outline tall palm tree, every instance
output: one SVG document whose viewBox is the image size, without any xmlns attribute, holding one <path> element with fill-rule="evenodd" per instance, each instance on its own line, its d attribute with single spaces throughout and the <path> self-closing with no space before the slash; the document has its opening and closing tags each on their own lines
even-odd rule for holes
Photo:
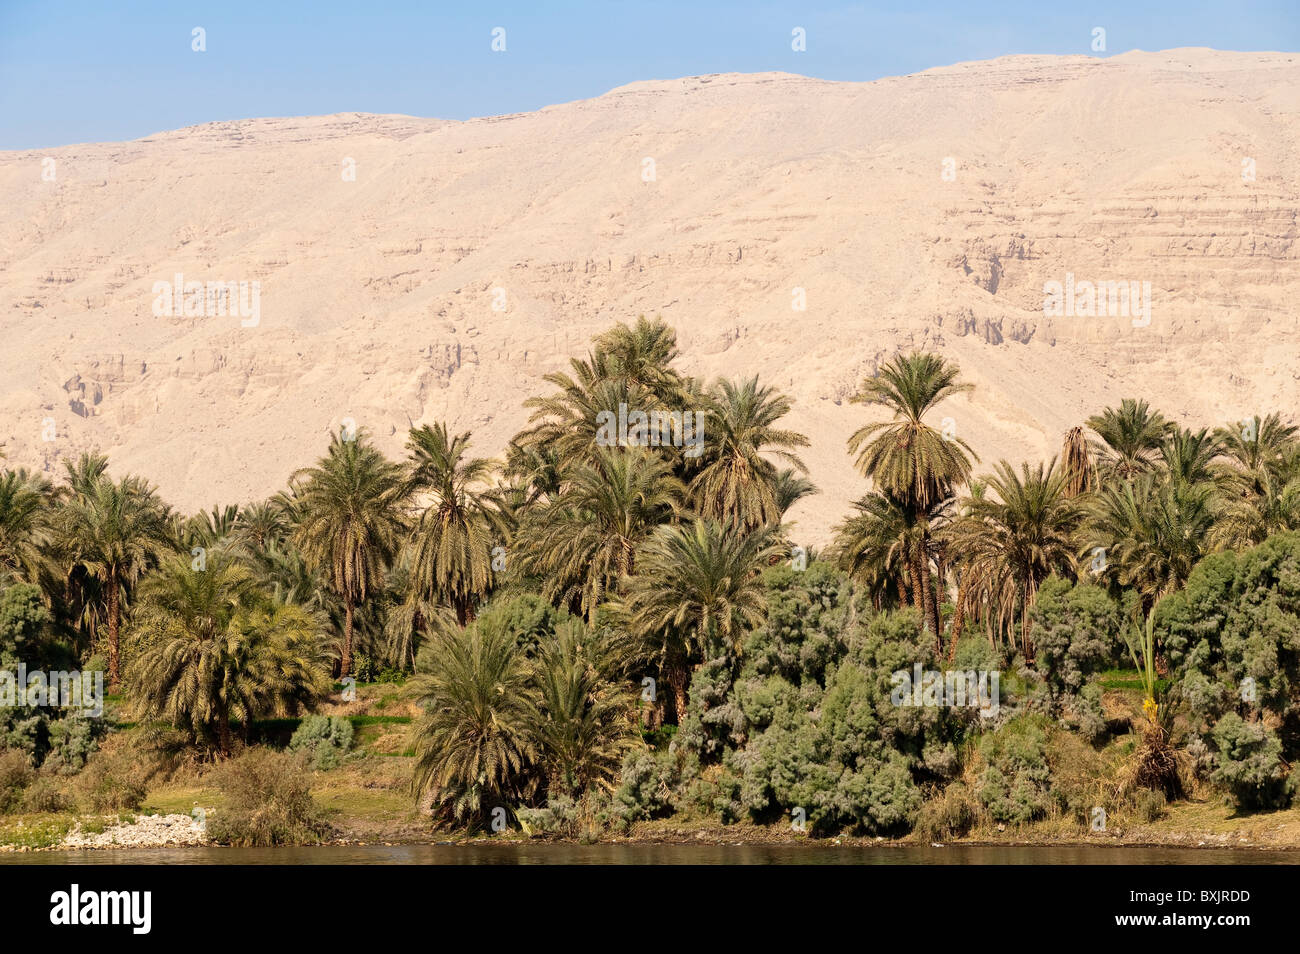
<svg viewBox="0 0 1300 954">
<path fill-rule="evenodd" d="M 1032 660 L 1033 646 L 1029 631 L 1029 613 L 1043 580 L 1054 573 L 1070 573 L 1075 565 L 1074 537 L 1083 515 L 1080 503 L 1068 493 L 1068 476 L 1064 470 L 1057 470 L 1055 458 L 1045 466 L 1040 463 L 1033 469 L 1022 463 L 1019 476 L 1007 461 L 1001 460 L 983 482 L 991 494 L 974 495 L 965 501 L 966 514 L 952 525 L 949 535 L 953 549 L 969 577 L 968 584 L 983 589 L 994 607 L 1013 607 L 1019 618 L 1022 650 Z"/>
<path fill-rule="evenodd" d="M 124 599 L 140 576 L 172 548 L 168 511 L 152 487 L 140 478 L 128 476 L 115 483 L 100 473 L 91 483 L 74 483 L 76 492 L 64 511 L 65 520 L 62 531 L 71 546 L 72 563 L 98 582 L 102 589 L 108 633 L 110 686 L 116 688 L 121 680 L 120 635 Z"/>
<path fill-rule="evenodd" d="M 643 448 L 599 448 L 592 464 L 576 466 L 566 487 L 556 499 L 532 511 L 521 525 L 516 540 L 525 572 L 543 578 L 543 593 L 549 599 L 570 603 L 588 618 L 612 588 L 616 588 L 634 572 L 638 546 L 660 525 L 677 516 L 683 509 L 684 489 L 661 456 Z"/>
<path fill-rule="evenodd" d="M 658 646 L 661 672 L 673 694 L 678 725 L 687 713 L 687 690 L 691 665 L 706 652 L 722 649 L 738 654 L 745 628 L 761 625 L 766 604 L 760 573 L 783 548 L 775 528 L 766 527 L 747 533 L 707 518 L 700 518 L 683 527 L 661 526 L 641 549 L 639 573 L 631 580 L 625 606 L 631 628 L 649 643 Z"/>
<path fill-rule="evenodd" d="M 536 692 L 531 682 L 531 666 L 512 633 L 496 627 L 483 628 L 475 624 L 436 636 L 438 652 L 431 654 L 434 669 L 416 682 L 426 714 L 416 730 L 416 763 L 413 784 L 417 797 L 429 792 L 435 805 L 457 821 L 481 821 L 492 808 L 519 804 L 527 795 L 532 767 L 537 751 L 532 731 Z"/>
<path fill-rule="evenodd" d="M 633 327 L 620 323 L 596 337 L 594 344 L 597 352 L 609 358 L 609 371 L 667 401 L 678 394 L 682 380 L 670 366 L 679 354 L 674 329 L 661 319 L 649 320 L 642 314 Z"/>
<path fill-rule="evenodd" d="M 0 472 L 0 580 L 7 576 L 30 582 L 36 582 L 48 544 L 55 495 L 53 485 L 45 477 L 20 470 Z"/>
<path fill-rule="evenodd" d="M 397 554 L 405 528 L 402 509 L 407 490 L 400 468 L 374 448 L 363 431 L 346 440 L 341 433 L 332 435 L 328 453 L 313 467 L 294 474 L 296 525 L 292 539 L 311 567 L 322 573 L 330 588 L 342 599 L 345 611 L 341 667 L 343 677 L 351 673 L 356 606 L 382 585 L 385 571 Z"/>
<path fill-rule="evenodd" d="M 1123 399 L 1119 408 L 1109 408 L 1089 418 L 1087 424 L 1101 438 L 1092 444 L 1102 475 L 1127 480 L 1155 468 L 1161 444 L 1174 426 L 1157 411 L 1153 411 L 1145 400 Z"/>
<path fill-rule="evenodd" d="M 131 691 L 145 716 L 167 719 L 197 740 L 216 745 L 223 754 L 231 752 L 231 719 L 242 723 L 246 735 L 254 718 L 294 715 L 328 693 L 330 664 L 320 619 L 299 606 L 275 602 L 258 589 L 247 569 L 218 552 L 203 572 L 194 572 L 184 557 L 173 559 L 144 581 L 136 625 L 145 647 L 132 667 Z"/>
<path fill-rule="evenodd" d="M 853 402 L 884 408 L 892 413 L 892 420 L 869 424 L 857 430 L 848 441 L 849 451 L 856 454 L 858 471 L 871 480 L 879 490 L 905 503 L 921 526 L 921 549 L 915 560 L 923 596 L 923 617 L 927 629 L 937 636 L 941 631 L 937 602 L 931 582 L 929 556 L 932 532 L 924 517 L 936 504 L 952 496 L 954 488 L 969 481 L 974 452 L 964 440 L 940 433 L 925 423 L 924 416 L 944 399 L 972 389 L 971 385 L 958 382 L 959 369 L 937 354 L 916 352 L 897 356 L 881 366 L 876 377 L 866 380 Z"/>
<path fill-rule="evenodd" d="M 492 510 L 485 504 L 484 493 L 493 462 L 485 458 L 468 458 L 469 432 L 451 437 L 443 423 L 411 430 L 407 445 L 410 452 L 410 489 L 427 500 L 411 539 L 413 578 L 422 598 L 433 601 L 444 600 L 453 607 L 462 627 L 471 619 L 476 605 L 492 585 L 491 550 L 505 540 L 505 528 L 493 525 Z"/>
<path fill-rule="evenodd" d="M 701 515 L 735 523 L 746 531 L 762 525 L 779 523 L 782 511 L 777 497 L 778 473 L 769 457 L 775 457 L 802 471 L 807 469 L 794 451 L 809 444 L 805 436 L 794 431 L 775 427 L 776 422 L 790 410 L 790 400 L 769 387 L 760 386 L 756 376 L 738 383 L 723 379 L 716 384 L 711 395 L 706 431 L 706 450 L 703 466 L 690 484 L 691 502 Z"/>
</svg>

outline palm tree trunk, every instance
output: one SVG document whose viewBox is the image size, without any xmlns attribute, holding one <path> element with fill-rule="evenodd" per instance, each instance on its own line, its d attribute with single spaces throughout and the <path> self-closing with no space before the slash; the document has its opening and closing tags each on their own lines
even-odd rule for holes
<svg viewBox="0 0 1300 954">
<path fill-rule="evenodd" d="M 351 673 L 352 659 L 354 619 L 354 607 L 352 595 L 347 593 L 344 600 L 345 604 L 345 619 L 343 652 L 341 666 L 341 677 L 346 677 Z"/>
<path fill-rule="evenodd" d="M 684 662 L 671 664 L 665 674 L 673 696 L 675 712 L 676 725 L 681 726 L 686 718 L 688 703 L 688 671 Z"/>
<path fill-rule="evenodd" d="M 909 580 L 912 591 L 912 596 L 911 600 L 912 606 L 922 614 L 923 622 L 923 627 L 928 625 L 928 615 L 926 611 L 921 580 L 920 562 L 914 549 L 908 554 L 909 564 Z"/>
<path fill-rule="evenodd" d="M 107 582 L 107 602 L 109 649 L 109 673 L 110 691 L 116 691 L 120 683 L 120 664 L 119 619 L 120 612 L 118 582 L 115 574 L 109 572 Z"/>
<path fill-rule="evenodd" d="M 949 662 L 954 661 L 958 643 L 964 630 L 965 619 L 965 607 L 969 583 L 967 574 L 963 574 L 958 588 L 954 618 L 948 654 Z"/>
<path fill-rule="evenodd" d="M 923 534 L 920 548 L 919 571 L 924 604 L 923 609 L 925 616 L 925 625 L 939 642 L 939 652 L 942 653 L 941 634 L 939 628 L 937 603 L 932 583 L 927 552 L 928 532 Z"/>
</svg>

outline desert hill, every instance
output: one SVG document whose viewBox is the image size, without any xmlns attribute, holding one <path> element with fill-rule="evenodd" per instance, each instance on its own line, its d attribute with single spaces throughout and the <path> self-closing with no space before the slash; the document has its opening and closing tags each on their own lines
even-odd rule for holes
<svg viewBox="0 0 1300 954">
<path fill-rule="evenodd" d="M 142 471 L 185 510 L 266 496 L 317 455 L 345 417 L 369 428 L 387 453 L 400 457 L 407 427 L 440 419 L 474 432 L 476 452 L 495 455 L 528 417 L 520 404 L 595 333 L 616 321 L 657 314 L 677 327 L 684 371 L 701 376 L 758 374 L 795 398 L 790 422 L 814 442 L 805 457 L 822 492 L 794 512 L 803 537 L 820 543 L 862 489 L 843 444 L 868 413 L 846 398 L 894 350 L 924 345 L 952 357 L 977 390 L 941 410 L 988 463 L 1054 455 L 1066 428 L 1122 396 L 1141 395 L 1188 424 L 1219 424 L 1274 407 L 1300 417 L 1300 249 L 1300 55 L 1187 49 L 1109 57 L 1012 56 L 866 83 L 827 82 L 786 74 L 719 75 L 629 84 L 594 99 L 466 122 L 358 114 L 213 123 L 124 142 L 0 154 L 0 436 L 10 463 L 61 472 L 59 461 L 93 445 L 110 452 L 114 472 Z M 1044 315 L 1044 284 L 1071 281 L 1150 283 L 1149 323 L 1126 315 Z M 259 282 L 257 324 L 229 315 L 158 314 L 155 282 Z"/>
</svg>

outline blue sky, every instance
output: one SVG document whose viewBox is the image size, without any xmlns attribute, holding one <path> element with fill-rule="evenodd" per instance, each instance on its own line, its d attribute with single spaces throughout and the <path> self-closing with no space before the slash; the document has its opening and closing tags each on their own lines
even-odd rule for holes
<svg viewBox="0 0 1300 954">
<path fill-rule="evenodd" d="M 1297 50 L 1300 46 L 1299 0 L 1056 3 L 1052 0 L 1005 0 L 893 3 L 650 2 L 423 3 L 337 0 L 188 3 L 183 0 L 112 3 L 101 0 L 0 0 L 0 149 L 40 148 L 80 142 L 119 140 L 214 120 L 359 111 L 459 119 L 520 111 L 596 95 L 628 82 L 714 72 L 781 70 L 829 79 L 864 80 L 1012 53 L 1112 55 L 1129 50 L 1198 46 L 1243 50 Z M 1090 34 L 1097 25 L 1107 29 L 1107 53 L 1093 54 Z M 791 50 L 791 30 L 798 25 L 807 31 L 807 52 Z M 491 51 L 491 32 L 497 25 L 506 29 L 506 52 Z M 191 51 L 192 28 L 205 29 L 207 52 Z"/>
</svg>

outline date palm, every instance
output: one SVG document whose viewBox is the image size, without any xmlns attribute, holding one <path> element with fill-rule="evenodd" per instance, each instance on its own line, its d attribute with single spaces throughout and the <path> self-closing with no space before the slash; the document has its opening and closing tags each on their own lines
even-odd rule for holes
<svg viewBox="0 0 1300 954">
<path fill-rule="evenodd" d="M 685 716 L 690 669 L 705 653 L 723 650 L 738 653 L 745 630 L 761 624 L 766 605 L 760 573 L 784 547 L 775 529 L 766 527 L 747 533 L 705 517 L 684 526 L 660 527 L 641 549 L 639 571 L 630 584 L 624 608 L 631 628 L 648 644 L 657 647 L 661 673 L 673 694 L 678 725 Z"/>
<path fill-rule="evenodd" d="M 519 804 L 528 795 L 537 750 L 532 729 L 536 695 L 530 664 L 511 633 L 501 628 L 473 625 L 434 636 L 439 651 L 430 654 L 433 670 L 419 677 L 415 684 L 426 713 L 415 731 L 416 765 L 412 784 L 417 797 L 429 794 L 435 807 L 458 822 L 481 822 L 493 808 Z"/>
<path fill-rule="evenodd" d="M 1216 478 L 1227 497 L 1246 499 L 1264 492 L 1264 479 L 1270 478 L 1275 491 L 1291 479 L 1300 475 L 1294 465 L 1300 444 L 1298 427 L 1284 422 L 1277 413 L 1270 413 L 1262 418 L 1258 415 L 1242 420 L 1236 426 L 1218 428 L 1215 433 L 1221 445 L 1223 458 L 1216 465 Z"/>
<path fill-rule="evenodd" d="M 913 510 L 897 499 L 878 492 L 872 492 L 853 503 L 855 513 L 836 528 L 834 551 L 837 566 L 866 586 L 877 609 L 888 605 L 895 589 L 899 605 L 911 603 L 921 609 L 920 568 L 915 565 L 923 548 L 919 524 Z"/>
<path fill-rule="evenodd" d="M 1061 459 L 1063 470 L 1066 476 L 1066 493 L 1073 498 L 1089 493 L 1096 488 L 1097 482 L 1096 469 L 1083 427 L 1075 426 L 1067 433 L 1063 443 Z"/>
<path fill-rule="evenodd" d="M 246 733 L 255 718 L 295 715 L 328 693 L 330 664 L 321 619 L 302 607 L 276 602 L 257 587 L 250 572 L 223 553 L 216 553 L 203 571 L 194 571 L 186 557 L 175 558 L 144 580 L 135 627 L 144 649 L 131 668 L 131 694 L 145 717 L 166 719 L 196 740 L 216 747 L 224 754 L 231 752 L 231 720 L 241 723 Z"/>
<path fill-rule="evenodd" d="M 121 679 L 120 634 L 124 604 L 138 578 L 172 548 L 169 514 L 153 488 L 140 478 L 129 476 L 115 482 L 100 473 L 93 481 L 74 483 L 76 491 L 64 510 L 62 532 L 69 548 L 72 565 L 97 581 L 103 595 L 105 620 L 108 628 L 110 686 L 116 689 Z"/>
<path fill-rule="evenodd" d="M 373 448 L 363 430 L 346 440 L 343 434 L 333 434 L 327 454 L 314 467 L 297 472 L 293 478 L 296 525 L 292 540 L 305 559 L 344 603 L 344 616 L 341 675 L 346 676 L 351 673 L 356 607 L 382 586 L 385 572 L 397 554 L 405 529 L 402 507 L 408 490 L 399 467 Z"/>
<path fill-rule="evenodd" d="M 1205 482 L 1212 479 L 1214 472 L 1212 465 L 1223 449 L 1219 436 L 1204 429 L 1195 432 L 1174 426 L 1160 446 L 1160 457 L 1167 477 L 1172 481 L 1192 484 Z"/>
<path fill-rule="evenodd" d="M 1208 483 L 1158 482 L 1153 474 L 1105 486 L 1089 504 L 1087 518 L 1081 532 L 1085 551 L 1101 551 L 1104 559 L 1099 577 L 1123 587 L 1133 587 L 1141 597 L 1142 612 L 1147 614 L 1161 597 L 1183 586 L 1196 563 L 1209 551 L 1218 509 L 1214 487 Z"/>
<path fill-rule="evenodd" d="M 1265 467 L 1254 473 L 1249 482 L 1251 492 L 1226 496 L 1212 531 L 1212 548 L 1240 550 L 1256 546 L 1273 534 L 1300 529 L 1300 478 L 1287 479 L 1278 469 Z"/>
<path fill-rule="evenodd" d="M 968 578 L 968 585 L 984 592 L 992 608 L 1012 607 L 1019 619 L 1021 649 L 1032 659 L 1033 646 L 1029 630 L 1029 613 L 1042 582 L 1054 573 L 1069 574 L 1075 566 L 1074 536 L 1084 515 L 1080 503 L 1069 494 L 1069 478 L 1065 471 L 1057 469 L 1055 458 L 1045 466 L 1040 463 L 1034 468 L 1022 463 L 1019 475 L 1006 460 L 999 461 L 993 474 L 982 478 L 986 493 L 966 499 L 964 515 L 950 527 L 948 539 Z"/>
<path fill-rule="evenodd" d="M 803 498 L 818 493 L 816 486 L 807 478 L 798 474 L 791 468 L 781 468 L 776 475 L 774 489 L 778 511 L 782 519 L 792 506 Z"/>
<path fill-rule="evenodd" d="M 573 604 L 588 618 L 609 593 L 634 572 L 638 547 L 658 526 L 676 517 L 683 509 L 684 489 L 660 454 L 641 448 L 599 448 L 592 464 L 577 466 L 560 496 L 530 512 L 518 531 L 517 542 L 525 572 L 543 579 L 543 593 L 548 599 Z"/>
<path fill-rule="evenodd" d="M 1100 439 L 1092 443 L 1101 476 L 1128 480 L 1154 469 L 1158 460 L 1161 444 L 1175 427 L 1157 411 L 1153 411 L 1145 400 L 1123 399 L 1119 408 L 1107 408 L 1101 414 L 1090 417 L 1087 423 Z"/>
<path fill-rule="evenodd" d="M 411 430 L 408 442 L 411 491 L 425 503 L 410 541 L 413 584 L 422 599 L 433 602 L 444 601 L 454 608 L 461 627 L 473 617 L 474 608 L 492 586 L 492 549 L 505 542 L 505 528 L 494 524 L 492 511 L 484 498 L 493 462 L 487 459 L 467 457 L 470 433 L 450 436 L 444 423 Z"/>
<path fill-rule="evenodd" d="M 554 639 L 543 645 L 535 667 L 536 705 L 531 717 L 540 761 L 547 767 L 549 794 L 578 795 L 595 785 L 610 789 L 619 772 L 624 754 L 636 743 L 637 695 L 623 682 L 611 681 L 610 674 L 619 668 L 616 661 L 608 659 L 602 630 L 589 631 L 575 620 L 559 626 Z"/>
<path fill-rule="evenodd" d="M 778 497 L 778 473 L 770 458 L 776 458 L 804 472 L 806 468 L 794 451 L 809 444 L 806 436 L 774 425 L 791 410 L 789 399 L 768 387 L 759 385 L 757 376 L 736 383 L 722 378 L 713 388 L 703 432 L 705 439 L 704 465 L 690 483 L 690 499 L 697 513 L 750 530 L 762 525 L 779 523 L 782 511 Z"/>
<path fill-rule="evenodd" d="M 40 575 L 44 554 L 48 551 L 55 495 L 53 486 L 45 477 L 20 470 L 0 472 L 0 581 L 6 576 L 35 583 Z"/>
<path fill-rule="evenodd" d="M 869 424 L 857 430 L 848 441 L 849 451 L 857 455 L 856 464 L 861 475 L 871 479 L 878 490 L 905 503 L 920 526 L 920 549 L 915 558 L 923 600 L 924 626 L 937 636 L 942 631 L 929 566 L 931 531 L 924 516 L 935 506 L 952 495 L 955 488 L 969 480 L 974 453 L 964 440 L 935 430 L 925 422 L 924 417 L 942 400 L 973 388 L 958 381 L 959 369 L 937 354 L 916 352 L 897 356 L 881 366 L 876 377 L 867 379 L 853 401 L 891 411 L 891 420 Z"/>
</svg>

